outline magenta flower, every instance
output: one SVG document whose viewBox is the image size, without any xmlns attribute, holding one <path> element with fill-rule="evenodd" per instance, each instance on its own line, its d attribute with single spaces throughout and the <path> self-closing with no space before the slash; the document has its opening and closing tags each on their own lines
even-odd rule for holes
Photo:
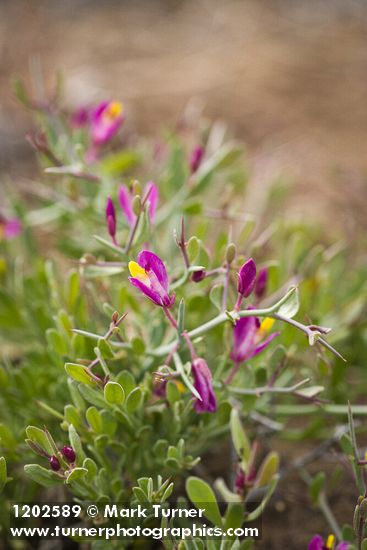
<svg viewBox="0 0 367 550">
<path fill-rule="evenodd" d="M 90 129 L 93 146 L 99 147 L 110 141 L 114 136 L 124 121 L 125 117 L 122 103 L 115 101 L 103 101 L 90 113 Z"/>
<path fill-rule="evenodd" d="M 71 463 L 75 462 L 76 458 L 76 454 L 73 448 L 69 446 L 64 446 L 62 449 L 62 453 L 66 460 Z"/>
<path fill-rule="evenodd" d="M 215 412 L 217 408 L 216 397 L 213 389 L 211 372 L 205 360 L 201 358 L 195 358 L 192 363 L 192 372 L 194 380 L 194 386 L 202 400 L 196 399 L 194 405 L 195 411 L 199 414 L 207 412 Z"/>
<path fill-rule="evenodd" d="M 238 284 L 237 288 L 238 292 L 241 296 L 245 298 L 249 296 L 252 292 L 254 288 L 256 279 L 256 265 L 253 259 L 251 258 L 245 262 L 241 268 L 238 274 Z"/>
<path fill-rule="evenodd" d="M 71 126 L 75 128 L 81 128 L 85 126 L 90 122 L 91 112 L 92 112 L 91 108 L 83 106 L 74 111 L 71 116 Z"/>
<path fill-rule="evenodd" d="M 255 286 L 255 293 L 258 299 L 262 298 L 266 291 L 267 284 L 268 278 L 268 268 L 264 268 L 259 271 L 256 281 Z"/>
<path fill-rule="evenodd" d="M 190 157 L 189 166 L 190 164 L 190 169 L 192 174 L 196 172 L 198 169 L 201 163 L 204 156 L 204 148 L 201 146 L 195 146 L 192 151 Z"/>
<path fill-rule="evenodd" d="M 132 204 L 133 200 L 133 196 L 130 192 L 126 186 L 120 186 L 119 193 L 119 199 L 120 205 L 130 226 L 134 225 L 136 221 L 136 216 L 133 211 Z M 154 223 L 155 216 L 157 205 L 159 199 L 158 188 L 154 182 L 151 181 L 147 183 L 144 193 L 143 203 L 149 202 L 149 207 L 148 211 L 150 222 Z"/>
<path fill-rule="evenodd" d="M 0 217 L 0 241 L 3 237 L 6 240 L 10 240 L 18 236 L 22 229 L 21 223 L 19 219 L 15 218 L 6 219 Z"/>
<path fill-rule="evenodd" d="M 116 240 L 115 238 L 116 232 L 116 214 L 114 204 L 111 198 L 109 196 L 106 203 L 106 220 L 108 232 L 112 238 L 112 239 L 115 244 Z"/>
<path fill-rule="evenodd" d="M 274 319 L 266 318 L 261 324 L 258 318 L 254 317 L 243 317 L 236 321 L 233 332 L 233 348 L 230 356 L 234 363 L 239 364 L 253 357 L 262 352 L 275 337 L 279 335 L 279 332 L 272 333 L 267 338 L 262 339 L 271 328 L 274 322 Z"/>
<path fill-rule="evenodd" d="M 308 550 L 347 550 L 350 545 L 350 543 L 346 541 L 342 541 L 335 546 L 335 535 L 329 535 L 326 541 L 319 535 L 315 535 L 309 543 Z"/>
<path fill-rule="evenodd" d="M 138 254 L 137 262 L 130 261 L 128 266 L 131 276 L 128 280 L 152 301 L 157 305 L 166 308 L 171 308 L 175 301 L 175 294 L 169 295 L 169 287 L 168 278 L 165 266 L 162 260 L 156 255 L 148 250 L 144 250 Z"/>
<path fill-rule="evenodd" d="M 55 471 L 55 472 L 60 470 L 61 468 L 60 462 L 59 462 L 58 458 L 54 455 L 49 458 L 49 463 L 52 470 Z"/>
</svg>

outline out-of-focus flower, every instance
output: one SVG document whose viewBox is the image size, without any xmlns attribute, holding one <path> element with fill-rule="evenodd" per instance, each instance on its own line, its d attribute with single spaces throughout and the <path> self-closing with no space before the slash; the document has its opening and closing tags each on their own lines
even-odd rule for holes
<svg viewBox="0 0 367 550">
<path fill-rule="evenodd" d="M 92 110 L 90 107 L 87 107 L 83 106 L 74 111 L 71 116 L 71 123 L 72 127 L 76 128 L 80 128 L 86 126 L 90 121 Z"/>
<path fill-rule="evenodd" d="M 190 164 L 190 170 L 192 174 L 196 172 L 198 169 L 203 159 L 204 155 L 204 149 L 203 147 L 198 145 L 199 146 L 195 146 L 191 152 L 190 157 L 189 166 Z"/>
<path fill-rule="evenodd" d="M 169 295 L 169 286 L 167 272 L 163 262 L 158 256 L 148 250 L 144 250 L 138 254 L 137 262 L 130 261 L 128 266 L 131 276 L 128 280 L 152 301 L 157 305 L 165 308 L 169 308 L 175 303 L 175 294 Z"/>
<path fill-rule="evenodd" d="M 346 541 L 342 541 L 335 546 L 335 535 L 329 535 L 326 541 L 323 538 L 323 537 L 317 534 L 311 540 L 308 547 L 308 550 L 347 550 L 350 545 L 350 543 Z"/>
<path fill-rule="evenodd" d="M 255 356 L 264 350 L 273 339 L 280 334 L 278 332 L 274 332 L 264 339 L 267 333 L 271 330 L 274 320 L 270 318 L 265 318 L 261 324 L 257 317 L 243 317 L 236 321 L 233 332 L 233 346 L 231 354 L 231 359 L 237 364 L 241 363 Z"/>
<path fill-rule="evenodd" d="M 8 240 L 12 239 L 19 235 L 22 229 L 21 223 L 19 219 L 14 217 L 14 218 L 7 219 L 0 217 L 0 241 L 3 239 Z"/>
<path fill-rule="evenodd" d="M 245 298 L 249 296 L 252 292 L 254 288 L 256 279 L 256 265 L 253 259 L 250 258 L 243 264 L 238 274 L 238 283 L 237 288 L 239 295 Z"/>
<path fill-rule="evenodd" d="M 76 456 L 76 454 L 73 448 L 69 446 L 64 446 L 62 449 L 62 453 L 66 460 L 71 463 L 75 462 Z"/>
<path fill-rule="evenodd" d="M 256 280 L 255 287 L 255 293 L 257 297 L 259 299 L 263 297 L 266 291 L 267 284 L 268 278 L 268 269 L 266 268 L 262 268 L 259 272 Z"/>
<path fill-rule="evenodd" d="M 134 225 L 136 221 L 136 216 L 133 210 L 133 201 L 134 197 L 126 186 L 122 185 L 119 190 L 119 199 L 120 205 L 130 226 Z M 149 217 L 151 223 L 154 223 L 155 216 L 157 205 L 159 199 L 158 188 L 154 182 L 151 181 L 147 183 L 144 192 L 143 203 L 149 203 L 148 213 Z"/>
<path fill-rule="evenodd" d="M 109 197 L 107 198 L 106 207 L 106 222 L 109 235 L 112 237 L 113 242 L 117 241 L 116 240 L 115 238 L 116 232 L 116 214 L 114 204 L 111 198 Z"/>
<path fill-rule="evenodd" d="M 95 147 L 99 147 L 105 144 L 113 138 L 124 121 L 125 117 L 123 106 L 121 102 L 115 101 L 103 101 L 90 113 L 90 127 L 92 142 Z"/>
<path fill-rule="evenodd" d="M 202 400 L 196 399 L 194 405 L 195 411 L 200 414 L 206 412 L 215 412 L 217 408 L 216 397 L 213 389 L 211 372 L 205 360 L 201 358 L 195 358 L 192 363 L 192 372 L 194 380 L 194 386 Z"/>
<path fill-rule="evenodd" d="M 59 471 L 61 468 L 60 462 L 59 462 L 58 458 L 54 455 L 49 458 L 49 462 L 50 466 L 53 471 Z"/>
</svg>

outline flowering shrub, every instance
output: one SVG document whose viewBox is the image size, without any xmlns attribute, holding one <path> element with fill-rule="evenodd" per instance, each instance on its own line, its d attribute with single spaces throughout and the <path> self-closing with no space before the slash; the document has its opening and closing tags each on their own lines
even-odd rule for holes
<svg viewBox="0 0 367 550">
<path fill-rule="evenodd" d="M 0 372 L 2 417 L 0 427 L 1 450 L 0 477 L 4 502 L 38 500 L 50 486 L 78 502 L 115 502 L 152 504 L 179 501 L 207 505 L 206 521 L 223 528 L 240 527 L 260 517 L 287 471 L 287 458 L 271 447 L 277 437 L 310 438 L 329 437 L 315 418 L 347 416 L 345 365 L 341 352 L 348 357 L 355 339 L 362 338 L 361 322 L 365 292 L 365 268 L 357 264 L 352 278 L 340 288 L 340 281 L 350 261 L 345 250 L 327 242 L 322 247 L 310 226 L 282 221 L 264 205 L 264 216 L 256 220 L 245 212 L 244 191 L 248 183 L 239 144 L 225 139 L 216 125 L 193 130 L 186 119 L 177 132 L 153 144 L 141 139 L 137 144 L 124 128 L 126 109 L 115 100 L 81 108 L 70 117 L 55 104 L 31 100 L 18 82 L 18 97 L 37 114 L 40 129 L 28 137 L 38 154 L 48 182 L 29 187 L 26 203 L 16 195 L 0 222 L 1 245 L 2 363 Z M 352 464 L 360 497 L 355 511 L 354 527 L 340 528 L 329 506 L 324 475 L 307 473 L 307 460 L 295 466 L 308 486 L 312 503 L 324 513 L 326 522 L 322 537 L 308 529 L 309 549 L 364 548 L 365 490 L 362 474 L 365 464 L 358 451 L 351 408 L 348 428 L 344 427 L 325 449 L 338 441 Z M 255 541 L 231 537 L 216 541 L 186 541 L 162 539 L 163 548 L 251 548 Z M 311 426 L 291 428 L 290 421 L 301 413 Z M 95 548 L 125 547 L 121 541 L 93 542 Z M 355 414 L 367 415 L 367 406 L 355 407 Z M 213 452 L 220 474 L 212 476 Z M 8 521 L 4 511 L 2 525 Z"/>
</svg>

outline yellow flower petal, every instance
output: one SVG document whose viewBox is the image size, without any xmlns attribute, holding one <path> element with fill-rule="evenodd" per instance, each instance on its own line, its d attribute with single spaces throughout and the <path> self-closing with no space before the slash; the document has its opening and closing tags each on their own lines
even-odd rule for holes
<svg viewBox="0 0 367 550">
<path fill-rule="evenodd" d="M 326 546 L 326 548 L 331 550 L 333 548 L 335 540 L 335 536 L 332 534 L 330 534 L 327 539 Z"/>
<path fill-rule="evenodd" d="M 146 284 L 149 283 L 149 278 L 144 269 L 138 263 L 134 261 L 130 261 L 128 265 L 128 266 L 131 276 L 138 279 Z"/>
<path fill-rule="evenodd" d="M 112 120 L 116 119 L 117 118 L 122 114 L 123 108 L 123 104 L 120 102 L 116 101 L 112 101 L 105 110 L 103 114 L 107 119 Z"/>
<path fill-rule="evenodd" d="M 267 317 L 261 323 L 259 330 L 262 332 L 266 333 L 270 331 L 275 321 L 274 319 Z"/>
</svg>

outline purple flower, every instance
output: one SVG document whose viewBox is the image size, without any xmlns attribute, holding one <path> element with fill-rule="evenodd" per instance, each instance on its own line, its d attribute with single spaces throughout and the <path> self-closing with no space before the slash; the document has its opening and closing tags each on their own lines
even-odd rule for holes
<svg viewBox="0 0 367 550">
<path fill-rule="evenodd" d="M 76 454 L 73 448 L 69 446 L 64 446 L 62 449 L 62 453 L 66 460 L 71 463 L 75 462 L 76 456 Z"/>
<path fill-rule="evenodd" d="M 115 101 L 103 101 L 90 113 L 90 129 L 93 146 L 99 147 L 105 144 L 113 138 L 124 121 L 125 117 L 122 103 Z"/>
<path fill-rule="evenodd" d="M 107 198 L 106 207 L 106 220 L 108 232 L 112 238 L 112 239 L 115 243 L 116 227 L 116 214 L 114 204 L 111 198 L 109 197 Z"/>
<path fill-rule="evenodd" d="M 61 468 L 60 462 L 59 462 L 58 458 L 54 455 L 49 458 L 49 462 L 50 466 L 53 471 L 59 471 Z"/>
<path fill-rule="evenodd" d="M 272 333 L 266 339 L 262 339 L 271 328 L 274 322 L 274 319 L 266 318 L 261 324 L 258 318 L 254 317 L 243 317 L 236 321 L 233 332 L 233 346 L 231 354 L 231 358 L 237 365 L 255 356 L 264 350 L 273 339 L 280 334 L 278 332 Z"/>
<path fill-rule="evenodd" d="M 258 299 L 262 298 L 265 293 L 267 285 L 268 277 L 268 268 L 264 268 L 259 271 L 255 285 L 255 293 Z"/>
<path fill-rule="evenodd" d="M 346 541 L 342 541 L 335 546 L 335 535 L 329 535 L 325 543 L 324 539 L 318 534 L 313 537 L 308 546 L 308 550 L 347 550 L 350 545 L 350 543 Z"/>
<path fill-rule="evenodd" d="M 256 279 L 256 265 L 253 259 L 251 258 L 245 262 L 241 268 L 238 274 L 238 285 L 237 287 L 239 295 L 245 298 L 249 296 L 252 292 L 254 288 Z"/>
<path fill-rule="evenodd" d="M 133 196 L 130 192 L 126 186 L 120 186 L 119 193 L 119 199 L 120 205 L 130 226 L 134 225 L 136 220 L 136 216 L 133 210 L 132 204 L 133 200 Z M 154 223 L 155 216 L 157 205 L 159 199 L 158 188 L 153 181 L 148 182 L 144 191 L 144 197 L 143 202 L 149 202 L 149 207 L 148 211 L 150 222 Z"/>
<path fill-rule="evenodd" d="M 91 111 L 92 110 L 88 107 L 83 106 L 74 111 L 71 116 L 71 126 L 75 128 L 80 128 L 86 126 L 90 121 Z"/>
<path fill-rule="evenodd" d="M 204 148 L 201 146 L 195 146 L 192 151 L 190 157 L 189 166 L 190 164 L 190 169 L 192 174 L 196 172 L 198 169 L 202 161 L 204 154 Z"/>
<path fill-rule="evenodd" d="M 22 228 L 20 220 L 17 218 L 9 218 L 11 219 L 0 218 L 0 241 L 3 237 L 6 241 L 15 238 L 21 232 Z"/>
<path fill-rule="evenodd" d="M 216 399 L 212 384 L 212 374 L 205 360 L 201 358 L 195 358 L 192 363 L 192 372 L 194 380 L 194 386 L 201 397 L 202 400 L 196 399 L 194 405 L 195 411 L 200 414 L 206 412 L 215 412 L 217 408 Z"/>
<path fill-rule="evenodd" d="M 144 250 L 138 254 L 137 262 L 130 261 L 128 266 L 131 276 L 128 280 L 157 305 L 165 308 L 169 308 L 175 303 L 175 294 L 169 295 L 169 286 L 167 273 L 163 261 L 156 255 L 148 250 Z"/>
</svg>

